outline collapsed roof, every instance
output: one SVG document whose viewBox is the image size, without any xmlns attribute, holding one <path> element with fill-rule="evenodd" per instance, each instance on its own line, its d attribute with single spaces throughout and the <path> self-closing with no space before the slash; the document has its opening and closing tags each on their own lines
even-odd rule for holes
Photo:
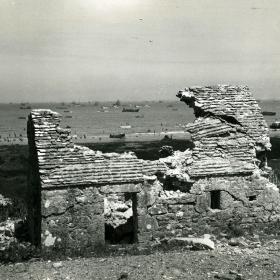
<svg viewBox="0 0 280 280">
<path fill-rule="evenodd" d="M 77 186 L 93 184 L 106 184 L 135 183 L 144 181 L 147 176 L 155 175 L 160 173 L 170 177 L 175 177 L 182 182 L 191 182 L 197 178 L 211 176 L 218 176 L 249 175 L 259 168 L 259 160 L 256 153 L 268 151 L 271 146 L 269 138 L 269 129 L 261 113 L 260 107 L 249 91 L 248 86 L 237 86 L 220 85 L 201 87 L 197 86 L 187 88 L 177 94 L 180 100 L 192 107 L 197 118 L 194 122 L 185 126 L 186 130 L 190 133 L 195 146 L 192 151 L 176 152 L 173 156 L 155 161 L 147 161 L 137 158 L 134 153 L 119 154 L 115 153 L 104 153 L 73 144 L 69 129 L 64 129 L 59 126 L 61 116 L 57 113 L 50 110 L 41 109 L 33 110 L 29 117 L 29 145 L 35 148 L 41 184 L 42 188 Z"/>
<path fill-rule="evenodd" d="M 75 145 L 70 134 L 70 129 L 64 129 L 59 126 L 61 116 L 57 113 L 50 110 L 40 109 L 32 110 L 29 119 L 29 144 L 35 146 L 37 154 L 41 184 L 42 188 L 62 187 L 71 186 L 81 186 L 91 184 L 102 184 L 135 183 L 144 181 L 145 177 L 161 172 L 165 172 L 165 166 L 162 162 L 156 161 L 145 161 L 136 157 L 134 153 L 126 153 L 122 154 L 112 153 L 103 153 L 99 151 L 94 151 L 86 147 Z"/>
<path fill-rule="evenodd" d="M 177 97 L 188 105 L 194 109 L 196 120 L 191 124 L 185 126 L 186 130 L 190 133 L 195 146 L 192 152 L 193 161 L 186 170 L 191 177 L 197 177 L 225 175 L 251 174 L 257 167 L 257 152 L 270 150 L 271 146 L 269 136 L 269 129 L 264 119 L 257 101 L 254 99 L 247 86 L 240 86 L 218 85 L 216 86 L 207 86 L 203 87 L 199 86 L 190 87 L 178 92 Z"/>
</svg>

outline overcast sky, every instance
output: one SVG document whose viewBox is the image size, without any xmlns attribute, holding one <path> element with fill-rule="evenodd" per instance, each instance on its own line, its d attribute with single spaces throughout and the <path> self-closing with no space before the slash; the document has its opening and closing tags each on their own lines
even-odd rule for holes
<svg viewBox="0 0 280 280">
<path fill-rule="evenodd" d="M 162 99 L 173 99 L 178 90 L 190 85 L 229 84 L 248 84 L 257 98 L 280 98 L 279 90 L 280 82 L 280 0 L 117 0 L 0 0 L 0 102 L 47 101 L 129 100 Z"/>
</svg>

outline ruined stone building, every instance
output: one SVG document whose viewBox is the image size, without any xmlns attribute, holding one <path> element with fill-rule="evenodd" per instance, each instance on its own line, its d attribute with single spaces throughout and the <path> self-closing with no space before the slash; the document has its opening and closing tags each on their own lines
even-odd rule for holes
<svg viewBox="0 0 280 280">
<path fill-rule="evenodd" d="M 259 106 L 246 86 L 213 86 L 209 87 L 191 87 L 177 93 L 178 98 L 193 108 L 196 119 L 194 123 L 186 124 L 185 128 L 191 135 L 194 148 L 183 152 L 176 151 L 172 156 L 153 161 L 140 160 L 132 153 L 104 153 L 73 144 L 69 129 L 60 128 L 60 115 L 50 110 L 32 110 L 28 122 L 28 133 L 30 152 L 29 197 L 29 227 L 33 243 L 41 246 L 43 251 L 83 252 L 105 243 L 136 243 L 148 245 L 160 240 L 180 236 L 198 235 L 206 233 L 215 233 L 228 230 L 232 224 L 237 224 L 245 230 L 269 225 L 280 220 L 280 200 L 278 188 L 267 179 L 269 169 L 266 162 L 266 153 L 270 148 L 269 131 Z"/>
</svg>

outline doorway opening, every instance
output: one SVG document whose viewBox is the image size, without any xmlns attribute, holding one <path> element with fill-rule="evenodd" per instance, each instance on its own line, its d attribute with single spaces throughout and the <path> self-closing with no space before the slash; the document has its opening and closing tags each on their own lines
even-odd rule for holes
<svg viewBox="0 0 280 280">
<path fill-rule="evenodd" d="M 112 194 L 106 198 L 105 209 L 105 242 L 109 244 L 132 244 L 137 242 L 137 198 L 135 193 L 121 193 L 117 194 Z"/>
</svg>

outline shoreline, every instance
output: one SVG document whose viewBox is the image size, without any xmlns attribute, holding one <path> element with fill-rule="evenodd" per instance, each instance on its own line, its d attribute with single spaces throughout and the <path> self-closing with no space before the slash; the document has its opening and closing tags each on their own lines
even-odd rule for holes
<svg viewBox="0 0 280 280">
<path fill-rule="evenodd" d="M 126 134 L 124 138 L 120 139 L 116 138 L 110 138 L 110 134 L 94 135 L 89 135 L 85 137 L 75 137 L 75 135 L 70 135 L 72 136 L 72 140 L 74 144 L 81 144 L 102 143 L 135 142 L 162 141 L 166 135 L 173 140 L 191 140 L 190 133 L 183 131 L 169 131 L 167 132 L 139 132 Z M 5 142 L 1 141 L 0 146 L 24 145 L 26 145 L 29 143 L 25 136 L 22 141 L 17 138 L 10 138 L 13 139 L 9 142 Z"/>
<path fill-rule="evenodd" d="M 193 143 L 189 134 L 187 133 L 181 133 L 169 138 L 165 139 L 163 134 L 154 136 L 148 135 L 142 135 L 139 137 L 127 137 L 124 139 L 119 139 L 109 138 L 109 136 L 105 136 L 100 140 L 94 141 L 94 139 L 79 139 L 79 141 L 74 141 L 74 144 L 88 147 L 93 150 L 100 151 L 104 153 L 108 152 L 112 152 L 121 153 L 131 151 L 138 151 L 145 155 L 149 157 L 150 152 L 154 153 L 157 149 L 157 152 L 161 147 L 165 145 L 172 146 L 174 151 L 178 150 L 183 151 L 188 148 L 194 147 L 194 143 Z M 1 153 L 5 152 L 6 156 L 9 154 L 13 155 L 17 151 L 28 150 L 28 143 L 0 143 L 0 157 Z M 269 159 L 280 159 L 280 134 L 279 132 L 270 136 L 270 140 L 272 145 L 272 149 L 267 155 Z"/>
<path fill-rule="evenodd" d="M 139 142 L 160 141 L 164 141 L 164 137 L 168 137 L 172 140 L 184 140 L 189 141 L 191 140 L 191 136 L 189 132 L 181 131 L 170 131 L 166 132 L 142 132 L 126 134 L 125 137 L 120 139 L 116 138 L 110 138 L 110 134 L 95 135 L 91 135 L 84 137 L 80 136 L 79 139 L 76 135 L 72 135 L 72 140 L 74 144 L 92 144 L 105 143 L 103 144 L 109 143 L 132 142 Z M 26 137 L 21 140 L 18 138 L 13 138 L 8 142 L 0 141 L 0 146 L 6 146 L 21 145 L 23 146 L 28 145 L 28 141 Z M 280 130 L 270 130 L 269 135 L 271 139 L 276 139 L 280 138 Z"/>
</svg>

